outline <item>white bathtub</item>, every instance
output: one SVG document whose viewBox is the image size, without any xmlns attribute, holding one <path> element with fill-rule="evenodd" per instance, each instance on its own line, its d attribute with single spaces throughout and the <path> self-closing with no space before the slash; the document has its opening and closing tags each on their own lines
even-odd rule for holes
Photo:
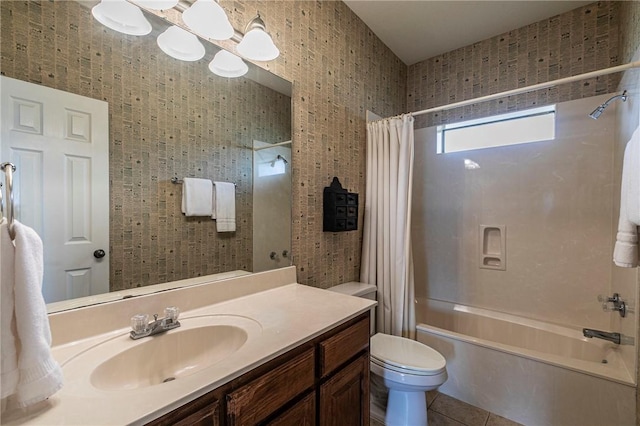
<svg viewBox="0 0 640 426">
<path fill-rule="evenodd" d="M 417 340 L 438 350 L 447 359 L 448 381 L 440 388 L 441 392 L 526 425 L 595 426 L 634 425 L 636 401 L 635 372 L 628 372 L 622 360 L 617 345 L 602 340 L 584 338 L 580 330 L 560 326 L 493 311 L 429 299 L 418 302 L 417 317 L 425 321 L 417 325 Z"/>
</svg>

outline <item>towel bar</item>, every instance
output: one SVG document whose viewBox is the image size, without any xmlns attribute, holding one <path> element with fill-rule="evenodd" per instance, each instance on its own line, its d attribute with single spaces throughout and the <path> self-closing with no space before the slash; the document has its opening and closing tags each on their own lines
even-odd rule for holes
<svg viewBox="0 0 640 426">
<path fill-rule="evenodd" d="M 183 180 L 176 177 L 174 177 L 170 179 L 171 183 L 176 184 L 182 184 L 183 182 Z M 234 185 L 235 186 L 237 187 L 237 185 L 235 182 Z"/>
</svg>

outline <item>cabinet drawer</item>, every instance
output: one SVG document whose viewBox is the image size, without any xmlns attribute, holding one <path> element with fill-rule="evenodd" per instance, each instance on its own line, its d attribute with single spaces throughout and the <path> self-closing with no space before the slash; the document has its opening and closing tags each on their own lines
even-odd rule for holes
<svg viewBox="0 0 640 426">
<path fill-rule="evenodd" d="M 309 349 L 304 352 L 244 386 L 227 395 L 227 418 L 230 425 L 249 425 L 256 424 L 275 412 L 289 401 L 314 385 L 314 349 Z"/>
<path fill-rule="evenodd" d="M 312 392 L 276 418 L 266 424 L 266 426 L 316 426 L 316 392 Z"/>
<path fill-rule="evenodd" d="M 146 426 L 216 426 L 220 425 L 219 418 L 219 404 L 212 394 L 208 394 L 200 398 L 173 411 L 147 424 Z"/>
<path fill-rule="evenodd" d="M 359 352 L 367 348 L 369 344 L 369 318 L 367 317 L 342 331 L 326 339 L 319 344 L 320 362 L 320 371 L 321 377 L 324 377 L 345 362 L 354 356 Z"/>
</svg>

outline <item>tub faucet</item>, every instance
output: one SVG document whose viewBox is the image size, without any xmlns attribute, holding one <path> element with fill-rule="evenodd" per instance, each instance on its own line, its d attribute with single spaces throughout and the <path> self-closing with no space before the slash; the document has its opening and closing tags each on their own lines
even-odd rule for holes
<svg viewBox="0 0 640 426">
<path fill-rule="evenodd" d="M 583 328 L 583 335 L 588 338 L 598 338 L 606 340 L 614 343 L 619 345 L 621 342 L 621 337 L 620 333 L 607 332 L 598 330 Z"/>
<path fill-rule="evenodd" d="M 131 325 L 132 329 L 130 333 L 130 338 L 135 340 L 165 332 L 175 328 L 180 327 L 180 323 L 177 319 L 179 315 L 179 309 L 173 306 L 165 308 L 165 318 L 158 318 L 158 314 L 154 314 L 154 320 L 149 323 L 149 316 L 145 314 L 137 314 L 131 318 Z"/>
</svg>

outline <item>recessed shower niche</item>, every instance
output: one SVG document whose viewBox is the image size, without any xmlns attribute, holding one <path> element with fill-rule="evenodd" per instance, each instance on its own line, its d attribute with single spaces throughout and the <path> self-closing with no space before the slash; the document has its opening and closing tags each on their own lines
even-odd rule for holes
<svg viewBox="0 0 640 426">
<path fill-rule="evenodd" d="M 485 269 L 506 270 L 506 225 L 479 225 L 479 267 Z"/>
</svg>

